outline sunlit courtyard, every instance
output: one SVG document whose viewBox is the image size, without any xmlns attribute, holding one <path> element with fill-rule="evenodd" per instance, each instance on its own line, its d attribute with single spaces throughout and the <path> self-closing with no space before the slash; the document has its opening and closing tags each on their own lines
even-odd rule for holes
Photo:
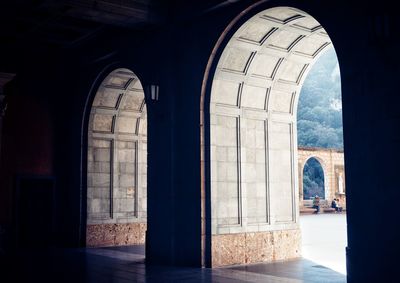
<svg viewBox="0 0 400 283">
<path fill-rule="evenodd" d="M 316 263 L 334 270 L 343 274 L 346 274 L 346 256 L 345 247 L 347 246 L 346 229 L 346 214 L 330 214 L 304 215 L 300 217 L 300 222 L 302 234 L 302 253 L 303 257 Z"/>
</svg>

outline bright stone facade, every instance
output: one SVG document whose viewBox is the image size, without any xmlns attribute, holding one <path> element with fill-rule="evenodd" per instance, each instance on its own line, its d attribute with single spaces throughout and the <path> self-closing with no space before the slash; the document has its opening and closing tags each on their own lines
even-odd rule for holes
<svg viewBox="0 0 400 283">
<path fill-rule="evenodd" d="M 324 48 L 331 45 L 331 40 L 320 24 L 308 14 L 293 8 L 279 7 L 262 11 L 245 22 L 235 33 L 229 41 L 220 58 L 214 76 L 211 93 L 210 113 L 211 205 L 212 256 L 214 265 L 219 265 L 288 259 L 300 256 L 298 185 L 297 148 L 297 132 L 296 123 L 298 98 L 302 83 L 311 67 Z M 274 238 L 277 232 L 287 234 L 289 246 L 275 246 L 272 240 L 258 249 L 247 250 L 251 243 L 243 246 L 241 238 L 251 239 L 253 233 L 260 234 L 262 238 Z M 261 258 L 254 254 L 259 252 L 267 254 L 281 254 L 284 256 L 268 256 Z M 234 258 L 230 254 L 229 250 L 236 250 L 238 254 Z"/>
<path fill-rule="evenodd" d="M 87 212 L 87 246 L 143 244 L 145 239 L 147 202 L 147 130 L 146 107 L 144 99 L 143 89 L 139 80 L 132 72 L 126 69 L 117 69 L 105 78 L 99 89 L 93 102 L 92 109 L 90 115 L 88 139 Z"/>
</svg>

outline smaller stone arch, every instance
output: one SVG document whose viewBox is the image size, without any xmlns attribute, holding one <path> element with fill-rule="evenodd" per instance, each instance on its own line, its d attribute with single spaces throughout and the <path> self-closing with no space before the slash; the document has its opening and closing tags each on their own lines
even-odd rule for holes
<svg viewBox="0 0 400 283">
<path fill-rule="evenodd" d="M 106 246 L 136 244 L 144 244 L 147 218 L 147 112 L 143 87 L 138 77 L 130 69 L 120 68 L 113 71 L 103 80 L 96 93 L 91 108 L 88 127 L 87 176 L 87 233 L 86 242 L 87 246 Z"/>
<path fill-rule="evenodd" d="M 342 173 L 344 178 L 344 155 L 343 150 L 337 149 L 331 149 L 312 147 L 298 147 L 298 169 L 299 183 L 298 181 L 299 189 L 299 203 L 300 207 L 308 206 L 310 205 L 309 201 L 303 199 L 303 170 L 306 163 L 310 158 L 314 158 L 318 160 L 322 167 L 324 172 L 325 188 L 325 199 L 324 203 L 329 206 L 330 202 L 335 198 L 340 198 L 341 205 L 345 207 L 345 200 L 346 202 L 345 194 L 339 192 L 338 184 L 337 180 L 338 172 Z"/>
</svg>

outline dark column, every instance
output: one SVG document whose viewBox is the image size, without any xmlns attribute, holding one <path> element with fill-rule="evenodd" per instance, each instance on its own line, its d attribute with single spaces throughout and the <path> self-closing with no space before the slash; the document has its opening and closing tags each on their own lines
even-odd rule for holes
<svg viewBox="0 0 400 283">
<path fill-rule="evenodd" d="M 347 43 L 347 48 L 340 50 L 342 61 L 342 78 L 346 178 L 348 238 L 347 263 L 348 269 L 348 282 L 395 282 L 398 275 L 397 259 L 400 253 L 400 228 L 398 203 L 400 198 L 399 182 L 400 138 L 400 100 L 398 82 L 400 75 L 400 57 L 397 51 L 400 47 L 399 34 L 400 26 L 387 5 L 381 3 L 372 9 L 365 11 L 363 16 L 359 15 L 352 27 L 354 34 Z"/>
</svg>

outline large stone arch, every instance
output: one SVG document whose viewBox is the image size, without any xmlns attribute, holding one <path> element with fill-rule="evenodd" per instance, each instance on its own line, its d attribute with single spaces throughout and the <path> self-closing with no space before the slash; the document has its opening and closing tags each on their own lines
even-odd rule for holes
<svg viewBox="0 0 400 283">
<path fill-rule="evenodd" d="M 146 227 L 147 209 L 147 114 L 143 88 L 139 79 L 131 70 L 120 68 L 111 72 L 103 81 L 97 91 L 91 107 L 88 128 L 87 175 L 87 233 L 86 242 L 87 246 L 104 246 L 134 244 L 144 244 Z"/>
<path fill-rule="evenodd" d="M 202 158 L 205 168 L 209 168 L 210 173 L 204 172 L 205 184 L 203 188 L 205 192 L 209 191 L 210 212 L 207 218 L 209 235 L 211 262 L 212 266 L 288 259 L 300 256 L 300 235 L 298 221 L 297 131 L 296 122 L 298 98 L 302 83 L 312 65 L 325 49 L 332 44 L 328 34 L 316 20 L 305 12 L 289 7 L 275 7 L 258 13 L 249 19 L 236 30 L 223 48 L 214 72 L 210 74 L 211 86 L 209 108 L 206 100 L 203 114 L 209 112 L 209 130 L 205 124 L 206 131 L 203 136 L 204 154 Z M 219 50 L 214 50 L 213 55 L 217 54 Z"/>
</svg>

